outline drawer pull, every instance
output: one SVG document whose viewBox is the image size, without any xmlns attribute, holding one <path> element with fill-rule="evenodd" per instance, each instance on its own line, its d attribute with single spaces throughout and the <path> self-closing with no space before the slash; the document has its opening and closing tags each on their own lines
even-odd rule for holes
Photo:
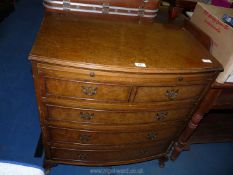
<svg viewBox="0 0 233 175">
<path fill-rule="evenodd" d="M 97 87 L 88 87 L 82 86 L 82 92 L 86 95 L 91 96 L 96 95 L 97 91 Z"/>
<path fill-rule="evenodd" d="M 156 119 L 159 120 L 163 120 L 167 117 L 168 113 L 169 112 L 158 112 L 156 115 Z"/>
<path fill-rule="evenodd" d="M 90 74 L 90 77 L 95 77 L 95 73 L 94 72 L 90 72 L 89 76 Z"/>
<path fill-rule="evenodd" d="M 87 160 L 88 158 L 88 154 L 81 153 L 79 154 L 78 155 L 79 160 Z"/>
<path fill-rule="evenodd" d="M 82 112 L 80 112 L 80 117 L 84 120 L 90 120 L 94 117 L 94 113 Z"/>
<path fill-rule="evenodd" d="M 86 142 L 90 141 L 90 137 L 92 137 L 90 135 L 82 134 L 80 134 L 79 138 L 82 143 L 86 143 Z"/>
<path fill-rule="evenodd" d="M 178 76 L 177 79 L 179 81 L 183 81 L 184 78 L 182 76 Z"/>
<path fill-rule="evenodd" d="M 171 89 L 166 91 L 166 96 L 171 100 L 172 100 L 176 99 L 177 95 L 178 97 L 179 89 Z"/>
<path fill-rule="evenodd" d="M 147 134 L 147 138 L 150 140 L 154 141 L 157 137 L 156 133 L 152 132 L 151 132 Z"/>
</svg>

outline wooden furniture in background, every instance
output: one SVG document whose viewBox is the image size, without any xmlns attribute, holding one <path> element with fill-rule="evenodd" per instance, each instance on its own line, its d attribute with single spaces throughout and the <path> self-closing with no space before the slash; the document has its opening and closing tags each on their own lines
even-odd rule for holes
<svg viewBox="0 0 233 175">
<path fill-rule="evenodd" d="M 172 152 L 171 159 L 176 160 L 180 153 L 184 150 L 189 150 L 190 144 L 197 143 L 223 142 L 228 141 L 233 141 L 233 83 L 227 83 L 221 84 L 216 82 L 212 84 L 212 85 L 202 102 L 199 106 L 197 110 L 192 117 L 185 129 L 180 136 Z M 190 22 L 186 21 L 186 26 L 193 34 L 208 50 L 211 46 L 211 39 L 202 31 Z"/>
<path fill-rule="evenodd" d="M 189 145 L 193 143 L 205 143 L 214 142 L 233 141 L 233 111 L 233 83 L 228 83 L 222 84 L 214 83 L 208 93 L 204 98 L 204 99 L 200 105 L 190 121 L 181 135 L 173 150 L 171 158 L 172 160 L 176 160 L 180 153 L 184 150 L 189 150 Z M 202 123 L 203 116 L 205 117 Z"/>
<path fill-rule="evenodd" d="M 190 138 L 188 141 L 188 144 L 203 143 L 209 143 L 228 142 L 232 142 L 233 140 L 233 113 L 233 109 L 228 110 L 222 109 L 220 110 L 211 110 L 207 113 L 204 116 L 199 126 L 192 136 Z"/>
<path fill-rule="evenodd" d="M 192 11 L 194 10 L 197 3 L 197 2 L 201 2 L 201 0 L 164 0 L 170 4 L 169 9 L 169 19 L 173 20 L 181 14 L 184 10 L 187 11 Z"/>
<path fill-rule="evenodd" d="M 40 30 L 29 57 L 32 62 L 33 74 L 42 130 L 42 137 L 45 148 L 45 158 L 44 167 L 47 169 L 54 165 L 59 163 L 77 165 L 100 166 L 125 164 L 139 162 L 158 158 L 162 167 L 167 159 L 167 154 L 180 134 L 195 109 L 222 68 L 220 64 L 209 53 L 187 30 L 170 25 L 158 24 L 143 25 L 130 23 L 106 21 L 80 18 L 72 15 L 59 15 L 46 13 Z M 203 58 L 212 60 L 211 64 L 203 62 Z"/>
<path fill-rule="evenodd" d="M 159 0 L 132 0 L 128 1 L 124 0 L 65 0 L 67 1 L 59 0 L 43 0 L 46 11 L 50 12 L 61 13 L 75 14 L 81 16 L 85 16 L 98 18 L 102 19 L 105 18 L 114 20 L 118 19 L 140 22 L 153 22 L 157 14 L 159 8 L 160 2 Z"/>
<path fill-rule="evenodd" d="M 189 139 L 188 142 L 189 144 L 194 143 L 203 143 L 218 142 L 222 142 L 233 141 L 233 83 L 225 83 L 223 84 L 215 83 L 212 87 L 209 93 L 213 93 L 215 96 L 215 100 L 213 101 L 208 101 L 212 104 L 211 105 L 208 112 L 205 114 L 203 119 L 200 124 L 200 125 L 194 133 Z"/>
</svg>

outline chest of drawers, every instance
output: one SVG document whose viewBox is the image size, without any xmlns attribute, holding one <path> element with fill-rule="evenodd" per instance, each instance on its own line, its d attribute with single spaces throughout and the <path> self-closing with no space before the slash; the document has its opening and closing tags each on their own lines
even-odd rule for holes
<svg viewBox="0 0 233 175">
<path fill-rule="evenodd" d="M 113 22 L 83 19 L 69 15 L 56 15 L 46 14 L 29 57 L 32 62 L 33 72 L 43 138 L 43 143 L 45 147 L 45 168 L 48 168 L 54 164 L 61 163 L 65 164 L 98 166 L 126 164 L 155 159 L 160 159 L 160 165 L 162 166 L 174 142 L 184 128 L 186 122 L 190 117 L 203 96 L 221 69 L 220 65 L 192 35 L 184 29 L 172 26 L 159 24 L 145 25 L 117 22 Z M 212 63 L 206 63 L 201 59 L 207 59 Z"/>
</svg>

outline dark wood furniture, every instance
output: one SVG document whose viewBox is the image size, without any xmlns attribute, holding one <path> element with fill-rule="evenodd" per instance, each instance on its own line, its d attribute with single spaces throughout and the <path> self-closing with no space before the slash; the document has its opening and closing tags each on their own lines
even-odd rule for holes
<svg viewBox="0 0 233 175">
<path fill-rule="evenodd" d="M 229 109 L 217 109 L 219 110 L 212 109 L 207 113 L 204 116 L 200 124 L 197 129 L 188 141 L 188 144 L 203 143 L 209 143 L 228 142 L 232 142 L 233 140 L 233 108 Z"/>
<path fill-rule="evenodd" d="M 195 113 L 183 132 L 182 133 L 172 153 L 171 160 L 175 160 L 183 150 L 189 150 L 189 145 L 193 143 L 203 143 L 216 142 L 233 141 L 233 83 L 228 83 L 222 84 L 214 83 Z"/>
<path fill-rule="evenodd" d="M 125 164 L 139 162 L 158 158 L 162 167 L 167 159 L 167 154 L 184 128 L 186 123 L 214 80 L 222 68 L 218 61 L 211 56 L 206 48 L 185 29 L 171 25 L 157 24 L 144 25 L 121 22 L 103 21 L 91 19 L 85 19 L 70 15 L 59 15 L 46 13 L 40 30 L 29 57 L 32 62 L 33 72 L 42 132 L 42 137 L 45 148 L 45 158 L 44 167 L 47 169 L 58 163 L 77 165 L 100 166 Z M 203 58 L 212 60 L 211 64 L 203 63 Z"/>
<path fill-rule="evenodd" d="M 197 3 L 198 2 L 202 2 L 199 0 L 164 0 L 164 1 L 169 3 L 170 5 L 168 9 L 169 19 L 173 20 L 181 14 L 182 12 L 187 11 L 192 11 L 194 10 Z"/>
<path fill-rule="evenodd" d="M 54 1 L 48 0 L 43 0 L 45 9 L 49 12 L 75 14 L 81 16 L 96 17 L 100 19 L 106 18 L 104 19 L 119 20 L 119 19 L 123 20 L 139 22 L 153 22 L 155 17 L 157 16 L 158 9 L 160 4 L 160 0 L 103 0 L 65 0 L 67 1 L 59 0 Z"/>
<path fill-rule="evenodd" d="M 197 109 L 186 127 L 180 136 L 177 143 L 176 143 L 172 152 L 171 159 L 176 160 L 180 153 L 184 150 L 190 150 L 190 144 L 197 143 L 223 142 L 229 141 L 233 141 L 233 83 L 227 83 L 221 84 L 216 82 L 212 84 L 212 85 L 202 102 Z M 187 27 L 206 48 L 210 50 L 211 44 L 211 40 L 205 33 L 189 22 L 188 21 Z"/>
</svg>

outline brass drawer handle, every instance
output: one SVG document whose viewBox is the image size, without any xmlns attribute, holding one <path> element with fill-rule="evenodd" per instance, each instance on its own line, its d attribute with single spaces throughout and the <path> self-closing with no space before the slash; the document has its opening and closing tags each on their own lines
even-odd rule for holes
<svg viewBox="0 0 233 175">
<path fill-rule="evenodd" d="M 179 89 L 171 89 L 166 91 L 166 96 L 171 100 L 172 100 L 176 99 L 177 95 L 178 97 Z"/>
<path fill-rule="evenodd" d="M 79 161 L 80 160 L 87 160 L 88 158 L 88 154 L 82 153 L 78 154 Z"/>
<path fill-rule="evenodd" d="M 96 95 L 97 91 L 97 87 L 88 87 L 82 86 L 82 92 L 86 95 L 91 96 Z"/>
<path fill-rule="evenodd" d="M 157 134 L 153 132 L 151 132 L 147 134 L 147 138 L 150 140 L 154 141 L 157 137 Z"/>
<path fill-rule="evenodd" d="M 182 76 L 178 76 L 177 79 L 177 81 L 183 81 L 184 78 Z"/>
<path fill-rule="evenodd" d="M 169 112 L 163 112 L 165 111 L 161 112 L 158 112 L 156 115 L 156 119 L 159 120 L 163 120 L 167 117 L 168 113 Z"/>
<path fill-rule="evenodd" d="M 90 74 L 90 77 L 95 77 L 95 72 L 90 72 L 89 76 Z"/>
<path fill-rule="evenodd" d="M 90 120 L 94 117 L 94 113 L 84 112 L 80 112 L 80 117 L 84 120 Z"/>
<path fill-rule="evenodd" d="M 80 134 L 79 139 L 82 143 L 86 143 L 86 142 L 90 141 L 91 136 L 89 135 L 84 134 Z"/>
</svg>

